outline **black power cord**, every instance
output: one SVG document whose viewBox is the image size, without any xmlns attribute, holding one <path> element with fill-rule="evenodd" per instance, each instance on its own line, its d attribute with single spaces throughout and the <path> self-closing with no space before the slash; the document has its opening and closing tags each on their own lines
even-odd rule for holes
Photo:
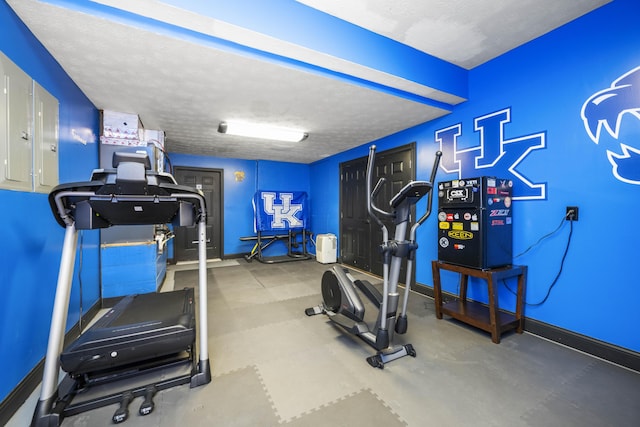
<svg viewBox="0 0 640 427">
<path fill-rule="evenodd" d="M 525 301 L 525 305 L 530 306 L 539 306 L 545 303 L 549 297 L 553 288 L 557 283 L 562 272 L 571 241 L 573 230 L 573 221 L 569 220 L 570 229 L 566 245 L 561 261 L 559 270 L 554 279 L 549 287 L 545 296 L 541 301 L 534 303 L 529 303 Z M 539 239 L 538 241 L 516 257 L 523 255 L 527 252 L 532 248 L 548 237 L 554 234 L 561 229 L 567 217 L 563 216 L 563 220 L 558 228 Z M 502 282 L 506 289 L 512 294 L 517 295 L 506 283 L 503 279 Z"/>
<path fill-rule="evenodd" d="M 519 254 L 514 256 L 514 258 L 517 258 L 524 255 L 539 244 L 544 240 L 550 237 L 559 231 L 563 226 L 568 217 L 564 216 L 563 216 L 561 221 L 557 228 L 543 236 L 525 250 Z"/>
</svg>

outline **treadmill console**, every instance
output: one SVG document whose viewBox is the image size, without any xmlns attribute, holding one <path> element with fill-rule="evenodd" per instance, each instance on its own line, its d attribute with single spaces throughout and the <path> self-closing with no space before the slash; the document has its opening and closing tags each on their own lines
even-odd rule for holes
<svg viewBox="0 0 640 427">
<path fill-rule="evenodd" d="M 98 169 L 93 171 L 91 181 L 63 184 L 54 188 L 49 195 L 49 202 L 56 219 L 61 226 L 65 227 L 70 223 L 75 223 L 77 229 L 92 229 L 105 228 L 115 225 L 163 224 L 172 223 L 176 226 L 192 226 L 205 216 L 205 200 L 201 191 L 191 187 L 177 184 L 172 175 L 151 170 L 151 163 L 146 153 L 129 153 L 115 152 L 113 159 L 113 169 Z"/>
</svg>

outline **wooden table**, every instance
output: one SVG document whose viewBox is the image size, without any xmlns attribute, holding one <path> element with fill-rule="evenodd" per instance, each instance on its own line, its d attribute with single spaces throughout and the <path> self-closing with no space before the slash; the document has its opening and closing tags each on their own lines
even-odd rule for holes
<svg viewBox="0 0 640 427">
<path fill-rule="evenodd" d="M 494 343 L 499 343 L 501 334 L 514 328 L 518 334 L 523 332 L 523 303 L 527 274 L 527 266 L 519 266 L 513 265 L 497 268 L 484 270 L 456 265 L 438 261 L 432 261 L 436 317 L 441 320 L 444 314 L 490 333 Z M 498 280 L 506 279 L 517 276 L 516 308 L 515 315 L 499 309 L 497 293 Z M 460 273 L 460 287 L 458 299 L 443 305 L 440 274 L 440 270 L 445 270 Z M 487 283 L 489 300 L 487 305 L 472 301 L 467 301 L 467 288 L 469 276 L 484 279 Z"/>
</svg>

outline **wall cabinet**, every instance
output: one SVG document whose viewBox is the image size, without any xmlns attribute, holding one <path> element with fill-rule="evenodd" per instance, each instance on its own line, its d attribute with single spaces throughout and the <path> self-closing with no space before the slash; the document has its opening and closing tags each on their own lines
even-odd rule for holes
<svg viewBox="0 0 640 427">
<path fill-rule="evenodd" d="M 0 52 L 0 83 L 2 87 L 0 94 L 0 188 L 48 193 L 58 182 L 58 141 L 59 105 L 57 100 L 8 58 Z"/>
</svg>

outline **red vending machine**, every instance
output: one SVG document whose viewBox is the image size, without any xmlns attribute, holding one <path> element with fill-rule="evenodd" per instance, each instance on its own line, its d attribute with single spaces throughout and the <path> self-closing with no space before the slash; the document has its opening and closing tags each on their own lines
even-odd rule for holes
<svg viewBox="0 0 640 427">
<path fill-rule="evenodd" d="M 438 261 L 480 269 L 487 269 L 510 265 L 512 261 L 512 187 L 514 183 L 510 180 L 484 176 L 485 177 L 447 181 L 438 183 Z"/>
</svg>

